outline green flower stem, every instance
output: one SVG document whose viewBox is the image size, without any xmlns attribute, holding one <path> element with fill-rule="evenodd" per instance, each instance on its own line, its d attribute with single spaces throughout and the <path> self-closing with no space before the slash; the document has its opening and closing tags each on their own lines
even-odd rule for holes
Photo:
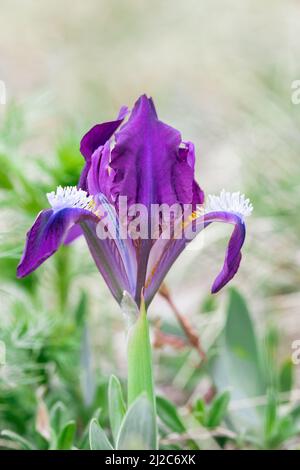
<svg viewBox="0 0 300 470">
<path fill-rule="evenodd" d="M 149 327 L 145 305 L 143 301 L 142 302 L 140 312 L 134 324 L 130 328 L 128 334 L 128 344 L 127 348 L 128 358 L 128 407 L 143 393 L 145 393 L 153 406 L 154 411 L 156 414 L 156 409 L 154 389 L 152 363 L 152 353 L 149 332 Z"/>
</svg>

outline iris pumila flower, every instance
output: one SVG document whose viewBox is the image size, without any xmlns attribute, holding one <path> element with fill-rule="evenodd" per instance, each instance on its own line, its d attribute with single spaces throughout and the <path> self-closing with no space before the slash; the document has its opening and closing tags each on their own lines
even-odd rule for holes
<svg viewBox="0 0 300 470">
<path fill-rule="evenodd" d="M 163 205 L 184 207 L 189 205 L 193 208 L 188 221 L 178 225 L 182 229 L 189 225 L 195 235 L 215 221 L 234 225 L 227 249 L 223 266 L 212 286 L 212 293 L 216 293 L 233 278 L 238 269 L 241 259 L 241 250 L 245 237 L 245 216 L 251 215 L 252 207 L 248 199 L 238 193 L 221 192 L 220 196 L 208 196 L 208 204 L 204 205 L 204 193 L 194 178 L 195 154 L 193 143 L 182 141 L 181 134 L 177 130 L 159 120 L 152 100 L 144 95 L 138 99 L 130 113 L 123 106 L 116 120 L 95 125 L 82 139 L 80 150 L 86 161 L 77 187 L 58 187 L 56 191 L 47 195 L 51 207 L 40 212 L 27 235 L 27 241 L 21 261 L 17 269 L 17 276 L 23 277 L 31 273 L 56 251 L 62 243 L 69 243 L 80 234 L 84 235 L 93 259 L 115 299 L 121 304 L 124 292 L 128 292 L 139 306 L 142 293 L 147 307 L 150 303 L 170 268 L 191 239 L 185 234 L 180 237 L 174 235 L 179 221 L 173 222 L 170 238 L 163 238 L 163 220 L 157 237 L 121 237 L 120 197 L 126 197 L 128 206 L 135 204 L 142 205 L 149 211 L 142 221 L 150 231 L 154 219 L 150 209 L 154 205 Z M 100 237 L 97 228 L 104 218 L 109 220 L 116 229 L 114 237 Z M 133 218 L 128 214 L 129 221 Z"/>
</svg>

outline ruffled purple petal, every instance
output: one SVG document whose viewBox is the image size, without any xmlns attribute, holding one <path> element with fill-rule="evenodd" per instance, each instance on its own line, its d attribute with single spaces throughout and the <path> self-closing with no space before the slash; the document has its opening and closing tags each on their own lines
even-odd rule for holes
<svg viewBox="0 0 300 470">
<path fill-rule="evenodd" d="M 186 162 L 192 170 L 192 174 L 194 175 L 195 165 L 195 148 L 193 142 L 182 142 L 182 147 L 179 148 L 179 158 Z M 193 180 L 192 187 L 192 201 L 188 201 L 194 205 L 201 204 L 205 203 L 204 202 L 204 193 L 203 191 L 195 180 Z"/>
<path fill-rule="evenodd" d="M 128 112 L 128 107 L 123 106 L 120 111 L 118 116 L 116 120 L 95 125 L 85 134 L 81 141 L 80 146 L 80 150 L 86 161 L 85 165 L 81 174 L 78 186 L 83 190 L 87 190 L 87 183 L 86 179 L 91 165 L 91 158 L 94 152 L 101 146 L 102 146 L 110 139 L 121 124 L 126 116 Z"/>
<path fill-rule="evenodd" d="M 116 144 L 112 152 L 110 165 L 115 172 L 111 190 L 116 200 L 120 195 L 128 197 L 128 205 L 142 203 L 148 208 L 153 204 L 192 203 L 194 191 L 194 168 L 188 161 L 188 150 L 179 149 L 182 141 L 180 133 L 175 129 L 165 124 L 159 120 L 152 100 L 143 95 L 136 103 L 128 120 L 116 134 Z"/>
<path fill-rule="evenodd" d="M 110 159 L 110 155 L 111 151 L 109 141 L 104 146 L 97 148 L 91 157 L 91 161 L 89 170 L 87 176 L 87 187 L 88 193 L 95 196 L 99 194 L 104 194 L 107 199 L 110 200 L 111 191 L 110 190 L 112 181 L 114 176 L 114 172 L 109 166 Z"/>
<path fill-rule="evenodd" d="M 98 147 L 104 145 L 111 137 L 120 125 L 126 116 L 128 112 L 128 108 L 124 105 L 120 110 L 119 114 L 116 120 L 103 123 L 97 124 L 90 129 L 84 136 L 81 141 L 80 146 L 80 151 L 87 161 Z"/>
<path fill-rule="evenodd" d="M 66 208 L 56 212 L 51 209 L 44 210 L 40 212 L 31 228 L 28 232 L 25 247 L 22 258 L 17 268 L 17 276 L 20 278 L 26 276 L 36 269 L 48 258 L 54 253 L 64 241 L 70 228 L 80 221 L 93 218 L 93 215 L 88 211 L 77 208 Z"/>
<path fill-rule="evenodd" d="M 175 239 L 165 240 L 161 238 L 157 240 L 151 250 L 148 265 L 144 292 L 146 305 L 149 305 L 167 273 L 180 254 L 192 239 L 205 228 L 213 222 L 221 222 L 235 225 L 227 248 L 224 263 L 222 268 L 215 280 L 212 287 L 211 292 L 216 293 L 230 281 L 236 273 L 239 267 L 241 259 L 241 249 L 244 243 L 246 230 L 243 217 L 236 213 L 216 211 L 208 213 L 198 218 L 194 222 L 194 226 L 188 237 L 183 237 L 179 239 Z"/>
</svg>

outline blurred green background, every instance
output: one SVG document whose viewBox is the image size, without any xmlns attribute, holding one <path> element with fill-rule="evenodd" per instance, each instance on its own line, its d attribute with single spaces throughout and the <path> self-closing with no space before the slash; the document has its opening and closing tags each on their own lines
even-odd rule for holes
<svg viewBox="0 0 300 470">
<path fill-rule="evenodd" d="M 98 408 L 103 409 L 99 419 L 107 426 L 106 388 L 109 375 L 114 372 L 122 380 L 126 378 L 125 321 L 92 262 L 83 239 L 61 250 L 35 273 L 21 282 L 14 277 L 23 246 L 26 232 L 39 210 L 47 205 L 45 194 L 59 185 L 76 185 L 83 161 L 78 149 L 81 136 L 95 123 L 114 118 L 122 104 L 132 105 L 139 95 L 145 92 L 154 98 L 160 118 L 181 130 L 184 139 L 194 141 L 197 153 L 197 179 L 207 194 L 225 190 L 243 192 L 253 201 L 254 213 L 248 220 L 248 230 L 241 268 L 232 283 L 236 290 L 225 289 L 213 299 L 209 294 L 210 286 L 222 262 L 230 228 L 213 226 L 206 231 L 200 251 L 185 251 L 166 279 L 176 306 L 188 319 L 200 338 L 209 359 L 199 366 L 199 355 L 186 342 L 185 336 L 165 299 L 157 295 L 149 311 L 153 329 L 155 372 L 158 393 L 174 402 L 185 425 L 174 424 L 174 414 L 163 401 L 160 405 L 163 441 L 170 446 L 169 434 L 176 431 L 180 447 L 222 448 L 273 447 L 295 448 L 300 444 L 299 401 L 300 366 L 291 363 L 293 341 L 300 339 L 300 279 L 299 222 L 300 196 L 299 139 L 300 106 L 291 102 L 291 83 L 300 78 L 300 6 L 298 1 L 219 0 L 199 1 L 87 0 L 83 2 L 59 1 L 1 0 L 0 79 L 6 83 L 7 103 L 0 106 L 0 275 L 1 279 L 0 338 L 6 345 L 6 364 L 0 366 L 0 442 L 2 448 L 72 446 L 59 440 L 64 425 L 54 424 L 58 409 L 77 424 L 73 445 L 86 448 L 85 426 Z M 216 421 L 208 417 L 212 398 L 220 395 L 225 410 Z M 159 331 L 183 342 L 181 346 L 158 341 Z M 184 435 L 188 431 L 206 435 L 192 444 Z M 222 396 L 228 389 L 231 398 L 228 406 Z M 210 430 L 222 425 L 220 436 Z"/>
</svg>

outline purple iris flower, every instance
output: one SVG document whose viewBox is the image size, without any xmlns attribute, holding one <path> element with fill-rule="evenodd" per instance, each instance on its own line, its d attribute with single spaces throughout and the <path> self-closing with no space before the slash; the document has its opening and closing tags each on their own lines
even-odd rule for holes
<svg viewBox="0 0 300 470">
<path fill-rule="evenodd" d="M 237 271 L 241 260 L 241 250 L 245 237 L 245 216 L 250 215 L 252 207 L 248 199 L 238 193 L 229 194 L 223 190 L 219 196 L 208 196 L 208 204 L 204 205 L 204 193 L 194 178 L 195 155 L 193 143 L 183 141 L 179 132 L 159 120 L 152 100 L 143 95 L 138 99 L 130 113 L 123 106 L 116 120 L 96 125 L 82 139 L 80 149 L 86 161 L 77 187 L 58 188 L 47 196 L 51 207 L 40 212 L 28 233 L 25 249 L 17 271 L 18 277 L 24 277 L 32 272 L 56 251 L 62 243 L 69 243 L 79 235 L 83 234 L 96 264 L 116 300 L 121 303 L 125 291 L 129 293 L 139 306 L 142 292 L 148 306 L 170 268 L 187 244 L 203 229 L 213 222 L 225 222 L 233 225 L 233 232 L 229 241 L 223 266 L 212 286 L 212 293 L 216 293 L 231 280 Z M 161 218 L 158 237 L 120 237 L 120 200 L 125 197 L 129 208 L 133 205 L 142 205 L 147 211 L 141 220 L 149 233 L 154 222 L 151 207 L 162 205 L 193 208 L 187 222 L 180 217 L 171 221 L 172 229 L 168 238 L 164 238 L 163 222 Z M 99 237 L 98 227 L 106 217 L 116 230 L 113 237 Z M 192 237 L 183 230 L 188 224 Z M 181 232 L 181 237 L 175 236 L 177 226 Z"/>
</svg>

